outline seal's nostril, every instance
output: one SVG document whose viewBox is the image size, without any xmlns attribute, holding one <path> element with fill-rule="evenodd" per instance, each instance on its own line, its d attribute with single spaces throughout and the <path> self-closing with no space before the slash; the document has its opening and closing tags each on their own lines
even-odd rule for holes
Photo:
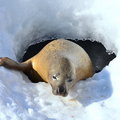
<svg viewBox="0 0 120 120">
<path fill-rule="evenodd" d="M 64 86 L 60 86 L 59 89 L 59 93 L 64 93 L 65 91 L 65 90 Z"/>
</svg>

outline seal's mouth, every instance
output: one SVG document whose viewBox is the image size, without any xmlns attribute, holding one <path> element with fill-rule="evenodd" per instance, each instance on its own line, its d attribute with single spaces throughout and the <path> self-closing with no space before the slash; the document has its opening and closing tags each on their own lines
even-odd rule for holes
<svg viewBox="0 0 120 120">
<path fill-rule="evenodd" d="M 56 89 L 53 89 L 52 91 L 54 95 L 57 95 L 65 97 L 68 95 L 68 92 L 64 86 L 61 86 Z"/>
</svg>

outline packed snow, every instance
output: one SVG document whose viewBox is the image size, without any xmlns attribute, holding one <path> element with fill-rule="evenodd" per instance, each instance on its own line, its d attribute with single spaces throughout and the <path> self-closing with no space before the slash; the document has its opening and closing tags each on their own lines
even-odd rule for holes
<svg viewBox="0 0 120 120">
<path fill-rule="evenodd" d="M 87 79 L 86 81 L 82 81 L 76 84 L 71 90 L 68 96 L 64 97 L 56 96 L 52 94 L 50 85 L 46 83 L 31 83 L 27 76 L 26 76 L 21 72 L 16 71 L 7 69 L 3 67 L 0 67 L 0 120 L 119 120 L 120 118 L 120 75 L 119 77 L 120 69 L 120 6 L 119 8 L 120 3 L 119 0 L 63 0 L 56 1 L 56 0 L 0 0 L 0 57 L 6 56 L 11 58 L 17 60 L 23 55 L 26 48 L 31 44 L 50 39 L 57 38 L 82 39 L 92 38 L 90 40 L 95 40 L 101 42 L 105 46 L 108 51 L 114 51 L 117 56 L 114 60 L 99 73 L 95 74 L 92 78 Z"/>
</svg>

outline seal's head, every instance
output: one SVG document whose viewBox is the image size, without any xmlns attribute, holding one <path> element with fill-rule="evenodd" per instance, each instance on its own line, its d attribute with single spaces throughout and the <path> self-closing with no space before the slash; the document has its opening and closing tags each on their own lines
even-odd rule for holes
<svg viewBox="0 0 120 120">
<path fill-rule="evenodd" d="M 48 79 L 50 80 L 48 80 L 50 84 L 52 87 L 52 91 L 54 95 L 57 95 L 64 96 L 64 97 L 68 95 L 68 93 L 69 89 L 73 86 L 75 79 L 74 70 L 70 62 L 67 58 L 60 58 L 59 60 L 54 62 L 55 63 L 50 66 L 49 74 Z"/>
</svg>

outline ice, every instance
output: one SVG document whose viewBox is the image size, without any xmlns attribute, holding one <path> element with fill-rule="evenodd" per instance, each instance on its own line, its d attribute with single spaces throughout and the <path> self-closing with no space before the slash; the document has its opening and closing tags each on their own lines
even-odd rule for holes
<svg viewBox="0 0 120 120">
<path fill-rule="evenodd" d="M 24 54 L 24 50 L 31 44 L 42 41 L 55 38 L 85 39 L 90 38 L 97 41 L 102 42 L 107 49 L 116 53 L 117 57 L 106 67 L 99 73 L 90 78 L 85 81 L 81 81 L 72 88 L 69 95 L 65 98 L 53 95 L 51 91 L 50 85 L 46 83 L 31 83 L 27 77 L 23 73 L 16 71 L 7 69 L 3 67 L 0 67 L 0 120 L 66 120 L 119 120 L 120 105 L 119 100 L 120 102 L 120 82 L 119 78 L 120 68 L 120 17 L 119 13 L 120 11 L 119 3 L 120 4 L 119 0 L 73 0 L 64 0 L 58 1 L 54 0 L 50 1 L 46 0 L 7 0 L 0 0 L 0 57 L 6 56 L 11 58 L 17 60 Z"/>
</svg>

